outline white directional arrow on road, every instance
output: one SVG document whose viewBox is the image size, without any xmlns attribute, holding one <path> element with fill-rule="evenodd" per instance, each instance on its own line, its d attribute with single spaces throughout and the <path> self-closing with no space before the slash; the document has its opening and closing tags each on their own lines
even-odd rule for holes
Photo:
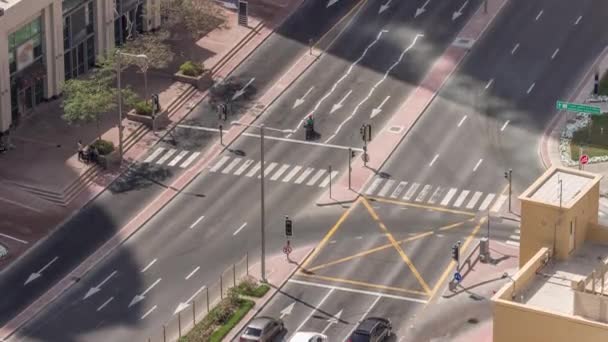
<svg viewBox="0 0 608 342">
<path fill-rule="evenodd" d="M 42 272 L 49 267 L 56 261 L 58 260 L 58 257 L 54 257 L 54 258 L 37 272 L 32 273 L 25 282 L 24 285 L 25 286 L 26 285 L 32 281 L 42 276 Z"/>
<path fill-rule="evenodd" d="M 381 5 L 378 13 L 380 14 L 382 13 L 390 7 L 390 4 L 392 0 L 388 0 L 385 4 Z"/>
<path fill-rule="evenodd" d="M 294 301 L 293 303 L 289 305 L 280 312 L 280 319 L 282 319 L 286 316 L 290 315 L 293 310 L 295 303 Z"/>
<path fill-rule="evenodd" d="M 184 302 L 180 302 L 177 307 L 175 311 L 174 310 L 174 315 L 188 307 L 192 302 L 196 296 L 198 296 L 206 287 L 207 286 L 203 286 L 197 290 L 189 299 Z"/>
<path fill-rule="evenodd" d="M 417 9 L 415 14 L 414 17 L 415 18 L 417 17 L 426 11 L 426 6 L 429 4 L 430 0 L 427 0 L 423 5 L 422 7 L 418 8 Z"/>
<path fill-rule="evenodd" d="M 330 109 L 330 114 L 332 114 L 337 110 L 343 107 L 343 102 L 349 97 L 352 92 L 352 90 L 349 90 L 343 98 L 338 103 L 333 105 L 331 111 Z"/>
<path fill-rule="evenodd" d="M 385 104 L 390 97 L 391 96 L 387 96 L 381 103 L 378 107 L 374 108 L 371 113 L 370 118 L 372 118 L 379 114 L 382 110 L 383 105 Z"/>
<path fill-rule="evenodd" d="M 340 0 L 329 0 L 329 1 L 326 7 L 328 8 L 338 2 Z"/>
<path fill-rule="evenodd" d="M 87 298 L 100 291 L 102 286 L 114 276 L 117 272 L 115 269 L 112 273 L 96 286 L 92 287 L 85 295 L 83 299 L 84 300 L 88 299 Z"/>
<path fill-rule="evenodd" d="M 453 13 L 452 20 L 454 21 L 458 18 L 463 14 L 462 12 L 467 5 L 468 4 L 468 0 L 466 0 L 459 10 Z"/>
<path fill-rule="evenodd" d="M 342 314 L 343 310 L 341 309 L 338 313 L 328 319 L 328 323 L 321 333 L 321 334 L 325 334 L 328 329 L 329 329 L 331 325 L 336 324 L 338 323 Z"/>
<path fill-rule="evenodd" d="M 244 94 L 245 93 L 245 89 L 255 80 L 255 78 L 251 78 L 246 85 L 239 90 L 233 95 L 232 99 L 233 101 Z"/>
<path fill-rule="evenodd" d="M 314 89 L 314 86 L 313 86 L 300 98 L 296 99 L 296 100 L 292 108 L 294 109 L 304 103 L 305 101 L 306 96 Z"/>
<path fill-rule="evenodd" d="M 156 281 L 143 292 L 140 294 L 136 295 L 130 303 L 128 307 L 130 308 L 132 306 L 145 299 L 145 295 L 157 285 L 161 280 L 161 278 L 158 278 Z"/>
</svg>

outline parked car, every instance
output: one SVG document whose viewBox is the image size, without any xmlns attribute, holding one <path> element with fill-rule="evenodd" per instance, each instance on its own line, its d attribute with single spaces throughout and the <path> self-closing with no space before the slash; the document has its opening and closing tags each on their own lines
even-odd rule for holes
<svg viewBox="0 0 608 342">
<path fill-rule="evenodd" d="M 319 333 L 311 332 L 298 332 L 288 341 L 291 342 L 326 342 L 328 341 L 327 336 Z"/>
<path fill-rule="evenodd" d="M 251 321 L 245 329 L 239 340 L 241 342 L 247 342 L 251 341 L 262 342 L 269 342 L 271 341 L 284 330 L 284 324 L 281 319 L 277 319 L 270 317 L 257 317 Z"/>
<path fill-rule="evenodd" d="M 390 320 L 384 318 L 376 317 L 369 317 L 361 321 L 349 338 L 347 342 L 379 342 L 383 341 L 387 338 L 392 335 L 392 325 Z"/>
</svg>

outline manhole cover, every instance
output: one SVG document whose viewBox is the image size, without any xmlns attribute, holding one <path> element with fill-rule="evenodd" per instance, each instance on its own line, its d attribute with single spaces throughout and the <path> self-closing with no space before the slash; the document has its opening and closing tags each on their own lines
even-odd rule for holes
<svg viewBox="0 0 608 342">
<path fill-rule="evenodd" d="M 391 126 L 388 130 L 389 132 L 397 134 L 401 133 L 403 130 L 403 126 Z"/>
</svg>

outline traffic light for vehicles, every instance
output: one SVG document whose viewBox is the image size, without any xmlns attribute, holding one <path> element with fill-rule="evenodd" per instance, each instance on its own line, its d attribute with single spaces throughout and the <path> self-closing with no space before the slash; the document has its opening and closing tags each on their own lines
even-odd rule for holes
<svg viewBox="0 0 608 342">
<path fill-rule="evenodd" d="M 459 246 L 460 245 L 456 244 L 452 246 L 452 257 L 457 263 L 459 260 Z"/>
<path fill-rule="evenodd" d="M 285 219 L 285 234 L 287 237 L 291 237 L 293 234 L 292 224 L 292 220 L 287 217 L 289 216 L 286 216 Z"/>
</svg>

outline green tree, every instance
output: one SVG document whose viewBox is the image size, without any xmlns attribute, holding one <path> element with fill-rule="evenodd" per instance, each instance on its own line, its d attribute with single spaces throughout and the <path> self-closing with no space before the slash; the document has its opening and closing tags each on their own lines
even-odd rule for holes
<svg viewBox="0 0 608 342">
<path fill-rule="evenodd" d="M 182 27 L 192 34 L 193 39 L 198 39 L 223 23 L 225 19 L 217 5 L 211 0 L 161 0 L 160 4 L 161 14 L 163 21 L 165 27 L 170 30 L 178 27 Z"/>
</svg>

